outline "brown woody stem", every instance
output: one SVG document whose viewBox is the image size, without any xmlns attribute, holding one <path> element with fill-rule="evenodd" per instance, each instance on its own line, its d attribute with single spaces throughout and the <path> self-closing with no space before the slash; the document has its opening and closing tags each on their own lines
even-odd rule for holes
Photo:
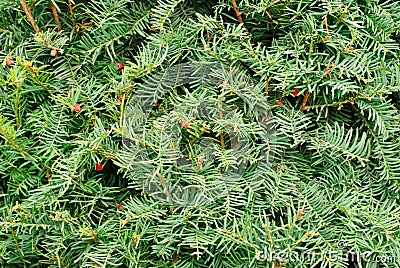
<svg viewBox="0 0 400 268">
<path fill-rule="evenodd" d="M 68 5 L 71 16 L 73 13 L 72 7 L 71 0 L 68 0 Z"/>
<path fill-rule="evenodd" d="M 35 21 L 30 11 L 30 8 L 27 6 L 25 1 L 24 0 L 20 0 L 21 5 L 23 10 L 27 16 L 29 21 L 34 29 L 37 33 L 41 33 L 40 29 L 39 28 L 35 22 Z"/>
<path fill-rule="evenodd" d="M 232 0 L 233 8 L 236 14 L 238 19 L 242 26 L 244 31 L 248 34 L 249 34 L 249 32 L 245 25 L 245 24 L 241 15 L 242 15 L 242 14 L 236 2 L 236 0 Z"/>
<path fill-rule="evenodd" d="M 304 111 L 308 109 L 307 104 L 308 99 L 310 95 L 310 93 L 308 90 L 305 94 L 302 104 L 301 111 Z"/>
<path fill-rule="evenodd" d="M 50 3 L 54 19 L 55 19 L 57 25 L 58 31 L 61 31 L 61 24 L 58 14 L 57 9 L 53 2 Z"/>
</svg>

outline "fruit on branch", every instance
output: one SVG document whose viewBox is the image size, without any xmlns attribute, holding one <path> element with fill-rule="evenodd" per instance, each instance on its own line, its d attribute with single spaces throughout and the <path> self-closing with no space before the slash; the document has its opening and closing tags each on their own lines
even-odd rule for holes
<svg viewBox="0 0 400 268">
<path fill-rule="evenodd" d="M 297 97 L 299 94 L 299 89 L 294 87 L 293 89 L 292 87 L 293 92 L 292 92 L 295 97 Z"/>
<path fill-rule="evenodd" d="M 103 166 L 102 162 L 97 162 L 99 163 L 96 163 L 95 168 L 97 172 L 98 170 L 98 172 L 103 170 Z"/>
<path fill-rule="evenodd" d="M 75 112 L 79 112 L 81 109 L 81 108 L 80 104 L 76 103 L 75 103 L 73 107 L 73 109 Z"/>
<path fill-rule="evenodd" d="M 9 57 L 7 57 L 6 60 L 6 65 L 10 67 L 13 65 L 13 59 Z"/>
</svg>

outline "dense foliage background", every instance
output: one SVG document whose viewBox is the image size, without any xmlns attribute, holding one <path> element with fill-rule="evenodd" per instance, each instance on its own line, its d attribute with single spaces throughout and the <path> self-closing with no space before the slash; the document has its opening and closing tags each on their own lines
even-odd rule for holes
<svg viewBox="0 0 400 268">
<path fill-rule="evenodd" d="M 0 262 L 3 267 L 368 267 L 400 267 L 400 131 L 399 102 L 400 74 L 399 61 L 400 5 L 398 1 L 358 0 L 152 0 L 49 1 L 43 0 L 0 0 L 0 212 Z M 179 88 L 161 98 L 154 107 L 144 140 L 150 156 L 147 162 L 137 160 L 138 152 L 130 147 L 124 129 L 126 110 L 140 87 L 149 77 L 175 64 L 191 62 L 222 64 L 239 70 L 252 80 L 254 98 L 239 100 L 234 88 L 218 87 Z M 185 119 L 184 110 L 203 96 L 209 96 L 208 101 L 224 102 L 236 112 L 232 118 L 182 122 L 181 150 L 189 157 L 196 158 L 196 140 L 207 134 L 222 142 L 231 123 L 240 122 L 238 126 L 255 146 L 249 168 L 226 189 L 225 179 L 217 174 L 235 163 L 230 145 L 215 147 L 216 160 L 205 166 L 206 171 L 181 172 L 163 158 L 168 142 L 159 127 L 174 110 L 182 111 L 177 118 Z M 207 189 L 209 181 L 221 193 L 213 203 L 172 204 L 140 188 L 137 178 L 166 180 Z M 273 161 L 259 163 L 258 141 L 253 128 L 253 105 L 261 103 L 273 116 L 274 137 L 270 145 L 274 153 Z M 314 258 L 294 258 L 295 253 L 303 257 L 309 251 Z M 355 253 L 360 258 L 349 258 Z"/>
</svg>

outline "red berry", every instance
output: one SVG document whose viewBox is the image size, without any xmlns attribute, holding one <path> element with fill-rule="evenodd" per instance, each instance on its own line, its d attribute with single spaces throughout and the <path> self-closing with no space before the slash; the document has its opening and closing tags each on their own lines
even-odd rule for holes
<svg viewBox="0 0 400 268">
<path fill-rule="evenodd" d="M 56 57 L 58 53 L 56 49 L 52 49 L 50 52 L 50 54 L 52 57 Z"/>
<path fill-rule="evenodd" d="M 299 89 L 297 88 L 293 88 L 293 94 L 294 96 L 298 96 L 299 94 Z"/>
<path fill-rule="evenodd" d="M 6 60 L 6 65 L 10 67 L 13 65 L 13 59 L 9 57 L 7 57 Z"/>
<path fill-rule="evenodd" d="M 73 107 L 73 109 L 75 112 L 79 112 L 81 109 L 81 108 L 80 104 L 76 103 L 75 103 Z"/>
<path fill-rule="evenodd" d="M 298 211 L 298 216 L 304 216 L 306 214 L 304 212 L 300 211 L 299 213 Z"/>
<path fill-rule="evenodd" d="M 117 207 L 118 210 L 124 209 L 124 208 L 120 203 Z"/>
<path fill-rule="evenodd" d="M 125 65 L 121 62 L 118 62 L 117 64 L 118 70 L 121 70 L 124 66 Z"/>
<path fill-rule="evenodd" d="M 277 104 L 278 102 L 281 106 L 282 105 L 284 104 L 283 100 L 279 100 L 281 99 L 277 100 Z"/>
<path fill-rule="evenodd" d="M 157 30 L 157 26 L 155 24 L 151 24 L 151 29 L 153 30 Z"/>
<path fill-rule="evenodd" d="M 182 125 L 182 127 L 186 129 L 190 127 L 190 123 L 185 121 L 185 120 L 182 119 L 182 123 L 181 121 Z"/>
<path fill-rule="evenodd" d="M 102 171 L 103 169 L 103 164 L 101 162 L 97 162 L 99 163 L 96 163 L 96 168 L 95 166 L 96 170 L 97 171 Z"/>
</svg>

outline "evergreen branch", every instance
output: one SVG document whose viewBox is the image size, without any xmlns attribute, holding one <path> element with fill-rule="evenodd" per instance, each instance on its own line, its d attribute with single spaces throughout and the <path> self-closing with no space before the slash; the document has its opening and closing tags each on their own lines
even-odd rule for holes
<svg viewBox="0 0 400 268">
<path fill-rule="evenodd" d="M 376 135 L 374 130 L 371 128 L 370 123 L 364 117 L 363 119 L 364 123 L 367 127 L 370 133 L 373 138 L 375 145 L 373 157 L 379 161 L 375 168 L 380 171 L 379 175 L 383 178 L 387 180 L 393 179 L 396 180 L 400 178 L 400 162 L 398 156 L 398 150 L 395 149 L 399 146 L 389 142 L 385 141 L 380 137 Z M 373 163 L 370 164 L 373 165 Z"/>
<path fill-rule="evenodd" d="M 311 0 L 220 1 L 194 0 L 167 0 L 25 1 L 0 1 L 0 41 L 2 45 L 0 73 L 0 214 L 4 218 L 0 223 L 9 233 L 4 244 L 0 242 L 0 267 L 38 266 L 77 267 L 170 267 L 323 267 L 368 266 L 364 259 L 350 261 L 327 256 L 326 252 L 352 250 L 359 252 L 374 252 L 372 257 L 396 257 L 388 262 L 368 263 L 376 266 L 399 266 L 400 231 L 399 180 L 400 168 L 399 59 L 400 7 L 396 1 L 325 1 L 322 6 Z M 319 257 L 297 262 L 278 256 L 268 259 L 270 251 L 290 254 L 314 252 Z M 213 66 L 198 77 L 192 70 L 180 69 L 173 72 L 174 66 L 194 66 Z M 339 249 L 337 241 L 346 241 L 348 247 Z M 58 49 L 59 55 L 51 56 L 49 49 Z M 277 109 L 276 98 L 284 102 Z M 19 208 L 10 210 L 18 200 Z M 232 69 L 243 70 L 236 75 Z M 9 223 L 11 217 L 19 222 Z"/>
<path fill-rule="evenodd" d="M 36 161 L 36 160 L 37 159 L 32 156 L 16 143 L 12 137 L 8 135 L 6 131 L 3 126 L 0 125 L 0 133 L 9 144 L 26 157 L 29 158 L 30 158 Z M 2 123 L 1 120 L 0 123 Z"/>
<path fill-rule="evenodd" d="M 333 107 L 342 106 L 346 104 L 354 104 L 355 101 L 361 97 L 362 96 L 356 96 L 343 101 L 336 101 L 331 103 L 319 105 L 310 106 L 306 106 L 302 107 L 302 110 L 305 111 L 312 109 L 324 108 L 329 107 Z M 304 99 L 303 102 L 304 104 Z"/>
<path fill-rule="evenodd" d="M 353 129 L 350 129 L 346 134 L 343 125 L 340 127 L 338 123 L 335 123 L 333 130 L 329 125 L 326 125 L 326 131 L 322 137 L 317 134 L 316 137 L 311 138 L 312 144 L 310 147 L 319 151 L 323 151 L 331 148 L 333 154 L 337 153 L 341 155 L 346 155 L 348 158 L 353 159 L 355 158 L 359 160 L 364 167 L 364 162 L 369 162 L 370 160 L 368 158 L 370 154 L 370 144 L 369 139 L 367 139 L 366 133 L 363 133 L 360 140 L 358 140 L 358 131 L 356 128 L 356 134 L 353 140 Z"/>
<path fill-rule="evenodd" d="M 35 81 L 44 89 L 47 91 L 49 91 L 49 90 L 45 83 L 42 82 L 36 74 L 36 69 L 33 67 L 31 62 L 26 62 L 22 65 L 26 67 L 29 73 L 34 80 Z"/>
<path fill-rule="evenodd" d="M 389 102 L 382 98 L 374 98 L 370 100 L 358 99 L 356 103 L 360 109 L 362 116 L 368 116 L 369 121 L 374 123 L 374 127 L 373 130 L 377 132 L 378 135 L 382 135 L 383 139 L 387 139 L 391 135 L 395 133 L 400 122 L 400 117 L 399 112 L 394 109 Z M 368 122 L 368 127 L 370 124 Z"/>
</svg>

